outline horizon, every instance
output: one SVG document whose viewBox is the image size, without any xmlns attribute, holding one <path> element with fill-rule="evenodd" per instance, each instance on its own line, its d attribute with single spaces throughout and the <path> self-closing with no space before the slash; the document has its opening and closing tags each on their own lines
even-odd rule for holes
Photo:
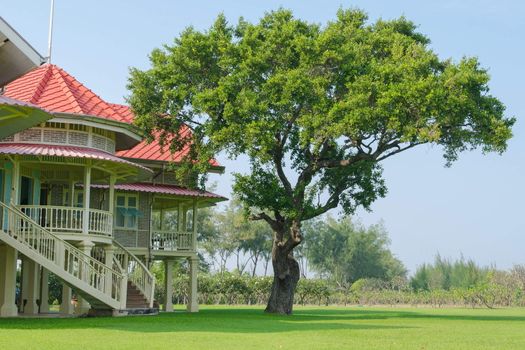
<svg viewBox="0 0 525 350">
<path fill-rule="evenodd" d="M 481 64 L 491 72 L 491 92 L 507 106 L 506 116 L 517 117 L 507 152 L 500 156 L 494 154 L 482 155 L 481 151 L 465 152 L 451 168 L 446 168 L 438 147 L 424 146 L 390 159 L 384 163 L 384 175 L 389 191 L 386 197 L 375 202 L 370 213 L 360 210 L 355 217 L 367 226 L 383 220 L 391 241 L 391 251 L 413 272 L 418 265 L 433 262 L 436 254 L 454 260 L 463 256 L 485 266 L 493 265 L 505 269 L 525 262 L 521 247 L 525 242 L 520 223 L 520 200 L 525 194 L 524 186 L 520 186 L 520 175 L 525 171 L 523 129 L 520 117 L 525 111 L 525 101 L 520 95 L 521 82 L 525 80 L 525 74 L 517 62 L 525 53 L 522 24 L 525 18 L 525 4 L 518 1 L 503 1 L 496 5 L 489 1 L 468 0 L 459 4 L 449 0 L 437 4 L 430 1 L 400 1 L 393 4 L 387 1 L 330 1 L 305 7 L 294 1 L 270 1 L 251 5 L 244 2 L 226 1 L 219 3 L 211 1 L 197 1 L 180 8 L 181 2 L 158 1 L 120 6 L 115 2 L 109 4 L 99 1 L 76 4 L 59 0 L 55 2 L 55 9 L 52 63 L 66 70 L 89 88 L 109 102 L 120 103 L 125 101 L 128 67 L 149 68 L 147 56 L 153 48 L 170 43 L 186 27 L 192 25 L 201 30 L 209 27 L 219 13 L 223 12 L 232 24 L 241 16 L 250 21 L 256 21 L 265 11 L 282 7 L 291 9 L 296 17 L 322 24 L 333 18 L 340 7 L 358 7 L 369 13 L 370 20 L 399 17 L 403 15 L 417 24 L 420 31 L 431 39 L 431 46 L 440 57 L 458 60 L 464 55 L 479 57 Z M 2 17 L 45 57 L 47 53 L 47 29 L 49 17 L 49 2 L 19 1 L 15 4 L 1 0 Z M 227 168 L 223 176 L 212 175 L 210 180 L 218 182 L 217 193 L 230 197 L 232 171 L 246 171 L 247 167 L 220 155 L 217 160 Z M 330 211 L 334 217 L 338 211 Z M 103 5 L 108 9 L 100 11 Z"/>
</svg>

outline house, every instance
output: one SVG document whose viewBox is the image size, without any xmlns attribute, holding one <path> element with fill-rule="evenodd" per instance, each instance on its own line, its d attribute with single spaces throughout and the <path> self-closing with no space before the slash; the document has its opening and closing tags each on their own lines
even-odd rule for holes
<svg viewBox="0 0 525 350">
<path fill-rule="evenodd" d="M 181 160 L 183 153 L 173 154 L 163 149 L 157 141 L 146 143 L 133 123 L 133 114 L 127 106 L 108 103 L 58 66 L 47 63 L 11 28 L 0 18 L 0 40 L 5 37 L 4 42 L 18 44 L 0 47 L 0 127 L 2 122 L 2 109 L 16 108 L 40 117 L 14 118 L 4 121 L 12 130 L 0 135 L 0 317 L 44 313 L 50 311 L 47 304 L 49 273 L 54 274 L 63 284 L 60 312 L 64 314 L 120 314 L 157 312 L 154 303 L 155 280 L 149 268 L 154 261 L 164 261 L 166 276 L 171 276 L 175 259 L 188 259 L 190 282 L 187 311 L 198 312 L 197 293 L 197 272 L 198 268 L 196 215 L 199 209 L 226 199 L 218 195 L 180 186 L 168 165 Z M 173 311 L 171 298 L 173 288 L 171 279 L 166 278 L 164 307 L 166 311 Z M 16 277 L 18 267 L 21 271 L 18 304 Z M 213 170 L 220 173 L 224 169 L 213 160 Z M 71 302 L 72 293 L 78 297 L 74 307 Z"/>
</svg>

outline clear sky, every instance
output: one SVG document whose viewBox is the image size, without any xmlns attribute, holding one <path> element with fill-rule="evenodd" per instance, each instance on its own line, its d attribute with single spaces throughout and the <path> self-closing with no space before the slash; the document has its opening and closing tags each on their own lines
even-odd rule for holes
<svg viewBox="0 0 525 350">
<path fill-rule="evenodd" d="M 507 115 L 518 118 L 508 150 L 503 156 L 492 155 L 484 156 L 478 152 L 466 153 L 450 168 L 446 168 L 439 149 L 426 146 L 394 157 L 384 164 L 385 176 L 389 190 L 387 197 L 376 202 L 371 213 L 359 212 L 358 216 L 363 223 L 370 224 L 383 220 L 392 240 L 392 250 L 412 270 L 419 264 L 432 260 L 437 251 L 444 257 L 456 258 L 462 254 L 483 264 L 492 264 L 505 269 L 516 263 L 525 263 L 525 201 L 525 136 L 523 122 L 525 115 L 525 68 L 525 2 L 518 0 L 431 0 L 335 1 L 213 0 L 159 1 L 118 0 L 104 1 L 56 0 L 53 62 L 63 68 L 109 102 L 124 102 L 129 66 L 148 68 L 148 52 L 164 43 L 169 43 L 186 27 L 207 28 L 221 11 L 234 23 L 240 16 L 255 22 L 265 11 L 282 7 L 292 9 L 297 17 L 321 24 L 333 18 L 339 7 L 358 7 L 368 12 L 371 19 L 405 16 L 419 25 L 420 31 L 431 37 L 433 49 L 443 58 L 459 59 L 463 56 L 477 56 L 492 76 L 491 87 L 493 94 L 502 100 L 507 107 Z M 46 55 L 49 6 L 49 0 L 0 0 L 0 14 L 40 52 Z M 218 193 L 230 195 L 231 179 L 229 172 L 246 170 L 245 164 L 218 158 L 227 168 L 227 174 L 213 179 L 219 182 Z"/>
</svg>

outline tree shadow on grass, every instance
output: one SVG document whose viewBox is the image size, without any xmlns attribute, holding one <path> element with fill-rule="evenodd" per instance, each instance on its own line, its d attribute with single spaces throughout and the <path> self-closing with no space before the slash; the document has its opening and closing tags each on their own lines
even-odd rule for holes
<svg viewBox="0 0 525 350">
<path fill-rule="evenodd" d="M 0 319 L 0 330 L 15 329 L 39 329 L 50 330 L 73 329 L 98 329 L 126 331 L 139 333 L 186 332 L 249 333 L 275 333 L 309 331 L 346 330 L 350 332 L 354 330 L 367 330 L 417 328 L 407 326 L 364 323 L 368 321 L 392 319 L 405 320 L 409 319 L 420 320 L 427 319 L 483 321 L 525 321 L 525 316 L 480 315 L 456 314 L 436 314 L 422 310 L 417 311 L 372 309 L 362 310 L 353 308 L 343 309 L 297 309 L 292 316 L 284 316 L 265 314 L 261 308 L 245 308 L 226 307 L 220 308 L 205 309 L 196 314 L 180 313 L 165 313 L 155 316 L 104 318 L 34 319 Z"/>
<path fill-rule="evenodd" d="M 95 318 L 48 318 L 44 319 L 32 318 L 22 318 L 0 319 L 0 330 L 16 329 L 21 330 L 57 330 L 80 329 L 116 330 L 142 333 L 183 332 L 251 333 L 281 333 L 286 332 L 348 330 L 346 331 L 412 328 L 404 326 L 369 324 L 351 322 L 355 320 L 366 320 L 366 317 L 356 318 L 332 315 L 330 311 L 303 314 L 299 312 L 290 316 L 282 316 L 265 314 L 261 309 L 249 309 L 221 308 L 219 309 L 205 309 L 197 314 L 177 313 L 162 313 L 157 316 L 136 316 L 111 318 L 107 317 Z M 370 320 L 379 319 L 371 314 Z M 347 313 L 352 313 L 356 310 L 348 310 Z"/>
</svg>

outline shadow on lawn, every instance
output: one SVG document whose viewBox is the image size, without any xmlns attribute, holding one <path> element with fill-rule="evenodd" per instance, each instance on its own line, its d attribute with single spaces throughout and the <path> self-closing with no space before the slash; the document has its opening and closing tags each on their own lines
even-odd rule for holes
<svg viewBox="0 0 525 350">
<path fill-rule="evenodd" d="M 144 333 L 157 332 L 206 332 L 237 333 L 275 333 L 304 331 L 355 330 L 368 330 L 414 328 L 406 326 L 371 324 L 359 322 L 370 320 L 399 319 L 429 319 L 488 321 L 525 321 L 525 316 L 473 315 L 448 315 L 434 314 L 422 311 L 384 310 L 328 309 L 297 309 L 292 316 L 280 316 L 265 314 L 262 309 L 250 308 L 225 308 L 204 309 L 198 314 L 177 313 L 163 313 L 157 316 L 106 318 L 34 319 L 0 319 L 0 329 L 41 329 L 50 330 L 73 329 L 100 329 L 115 330 Z"/>
</svg>

